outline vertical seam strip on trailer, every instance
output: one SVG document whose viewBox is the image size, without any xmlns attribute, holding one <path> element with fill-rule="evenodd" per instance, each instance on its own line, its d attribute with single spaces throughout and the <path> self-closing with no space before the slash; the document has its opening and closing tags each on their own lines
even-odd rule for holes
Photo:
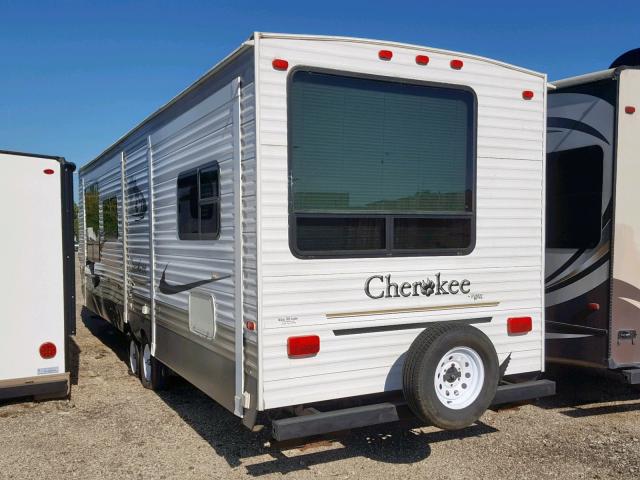
<svg viewBox="0 0 640 480">
<path fill-rule="evenodd" d="M 236 122 L 233 143 L 234 157 L 233 161 L 234 177 L 234 218 L 235 222 L 234 231 L 234 264 L 235 276 L 234 280 L 235 312 L 234 318 L 235 330 L 235 415 L 243 418 L 244 400 L 244 340 L 243 301 L 242 293 L 243 289 L 242 234 L 242 182 L 241 119 L 241 89 L 242 85 L 240 76 L 234 82 L 234 91 L 236 97 L 233 108 L 233 121 Z"/>
<path fill-rule="evenodd" d="M 155 213 L 154 202 L 153 175 L 153 157 L 151 140 L 151 136 L 147 136 L 148 180 L 149 214 L 149 258 L 150 280 L 150 298 L 151 330 L 150 334 L 151 350 L 151 354 L 155 356 L 156 346 L 156 321 L 155 290 L 155 268 L 154 227 L 154 211 Z"/>
<path fill-rule="evenodd" d="M 544 127 L 542 130 L 543 139 L 542 140 L 542 165 L 541 208 L 542 212 L 541 219 L 541 256 L 542 260 L 541 271 L 541 297 L 542 301 L 541 318 L 541 371 L 545 371 L 546 364 L 545 360 L 546 328 L 545 288 L 546 244 L 546 219 L 545 215 L 546 209 L 546 143 L 547 139 L 546 128 L 547 96 L 548 98 L 547 81 L 547 76 L 545 73 L 543 81 L 543 109 L 542 114 Z"/>
<path fill-rule="evenodd" d="M 258 346 L 257 351 L 258 355 L 257 362 L 257 380 L 258 410 L 262 410 L 264 401 L 263 396 L 263 364 L 262 360 L 263 350 L 262 306 L 261 249 L 262 244 L 261 239 L 261 208 L 260 204 L 261 194 L 261 166 L 260 162 L 261 156 L 260 123 L 261 123 L 260 112 L 260 46 L 260 35 L 257 31 L 254 35 L 254 83 L 255 147 L 255 161 L 256 189 L 255 193 L 256 236 L 256 313 Z"/>
<path fill-rule="evenodd" d="M 122 199 L 121 203 L 122 233 L 122 245 L 123 267 L 123 313 L 124 325 L 128 324 L 128 263 L 127 259 L 128 255 L 127 230 L 127 195 L 125 171 L 126 161 L 126 156 L 124 150 L 121 153 L 121 189 Z"/>
<path fill-rule="evenodd" d="M 83 242 L 82 246 L 83 252 L 84 265 L 80 265 L 81 275 L 82 275 L 83 295 L 83 303 L 86 304 L 86 300 L 87 296 L 86 291 L 86 279 L 85 270 L 87 258 L 87 249 L 86 226 L 86 215 L 85 180 L 83 176 L 80 180 L 79 185 L 80 190 L 79 195 L 82 195 L 82 203 L 81 201 L 82 208 L 82 225 L 78 227 L 83 229 L 83 235 L 82 233 Z"/>
</svg>

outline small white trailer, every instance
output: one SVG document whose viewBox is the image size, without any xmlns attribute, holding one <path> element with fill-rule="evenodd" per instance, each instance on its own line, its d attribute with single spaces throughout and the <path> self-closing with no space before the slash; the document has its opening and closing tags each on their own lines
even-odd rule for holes
<svg viewBox="0 0 640 480">
<path fill-rule="evenodd" d="M 59 157 L 4 151 L 0 151 L 0 163 L 3 173 L 0 177 L 0 191 L 4 199 L 0 204 L 0 215 L 4 223 L 1 260 L 4 270 L 0 283 L 0 294 L 4 311 L 0 319 L 0 399 L 30 396 L 38 398 L 61 397 L 69 394 L 70 385 L 68 340 L 75 331 L 75 300 L 73 215 L 73 173 L 75 166 Z"/>
<path fill-rule="evenodd" d="M 169 369 L 185 378 L 253 427 L 259 412 L 283 409 L 306 414 L 273 420 L 273 434 L 278 440 L 398 419 L 398 407 L 406 402 L 418 418 L 444 428 L 460 428 L 474 422 L 490 404 L 551 395 L 556 385 L 535 378 L 544 368 L 544 180 L 546 75 L 477 56 L 391 42 L 349 38 L 257 33 L 201 78 L 81 169 L 81 262 L 85 265 L 84 290 L 86 306 L 130 335 L 130 368 L 148 388 L 161 388 Z M 326 404 L 341 399 L 342 409 Z"/>
</svg>

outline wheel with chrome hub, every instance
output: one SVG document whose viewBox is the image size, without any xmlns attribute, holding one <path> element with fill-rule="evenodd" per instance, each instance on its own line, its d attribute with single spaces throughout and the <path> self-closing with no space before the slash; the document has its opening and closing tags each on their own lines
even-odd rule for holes
<svg viewBox="0 0 640 480">
<path fill-rule="evenodd" d="M 497 388 L 499 373 L 498 359 L 493 344 L 483 332 L 473 326 L 435 323 L 416 338 L 408 351 L 403 370 L 403 392 L 410 408 L 417 417 L 426 422 L 445 429 L 457 429 L 465 427 L 475 422 L 491 404 Z"/>
<path fill-rule="evenodd" d="M 167 383 L 168 371 L 167 367 L 154 357 L 151 352 L 151 344 L 144 338 L 142 344 L 140 358 L 140 378 L 142 385 L 146 388 L 154 390 L 160 390 L 166 388 Z"/>
<path fill-rule="evenodd" d="M 129 373 L 134 376 L 138 377 L 140 373 L 140 346 L 135 339 L 131 336 L 129 346 L 129 359 L 128 363 L 129 369 Z"/>
</svg>

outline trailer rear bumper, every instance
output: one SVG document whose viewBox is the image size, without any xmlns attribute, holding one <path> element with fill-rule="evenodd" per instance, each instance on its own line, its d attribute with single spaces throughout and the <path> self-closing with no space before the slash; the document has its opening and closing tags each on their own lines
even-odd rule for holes
<svg viewBox="0 0 640 480">
<path fill-rule="evenodd" d="M 22 378 L 18 379 L 0 380 L 0 400 L 21 397 L 32 396 L 38 399 L 63 398 L 68 396 L 70 391 L 70 374 L 66 371 L 65 373 Z"/>
<path fill-rule="evenodd" d="M 368 405 L 323 412 L 315 411 L 307 415 L 297 416 L 272 421 L 272 434 L 275 440 L 282 441 L 345 430 L 398 421 L 402 416 L 399 409 L 407 407 L 403 401 L 385 402 Z M 548 396 L 555 394 L 555 382 L 548 380 L 537 380 L 519 383 L 500 385 L 497 390 L 493 405 L 518 402 Z"/>
</svg>

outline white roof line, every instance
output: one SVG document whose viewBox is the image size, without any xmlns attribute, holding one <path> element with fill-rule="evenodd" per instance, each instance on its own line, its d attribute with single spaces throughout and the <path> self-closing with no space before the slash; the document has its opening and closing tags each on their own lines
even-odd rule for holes
<svg viewBox="0 0 640 480">
<path fill-rule="evenodd" d="M 612 67 L 611 69 L 603 70 L 589 73 L 581 75 L 558 80 L 551 82 L 558 88 L 566 87 L 583 84 L 613 77 L 615 73 L 616 69 Z"/>
<path fill-rule="evenodd" d="M 412 44 L 372 39 L 336 36 L 309 35 L 303 34 L 285 34 L 277 33 L 255 32 L 262 38 L 298 39 L 303 40 L 328 41 L 336 41 L 377 45 L 392 46 L 417 50 L 423 52 L 430 52 L 462 57 L 486 62 L 544 78 L 546 74 L 485 57 L 462 52 L 453 51 Z"/>
</svg>

